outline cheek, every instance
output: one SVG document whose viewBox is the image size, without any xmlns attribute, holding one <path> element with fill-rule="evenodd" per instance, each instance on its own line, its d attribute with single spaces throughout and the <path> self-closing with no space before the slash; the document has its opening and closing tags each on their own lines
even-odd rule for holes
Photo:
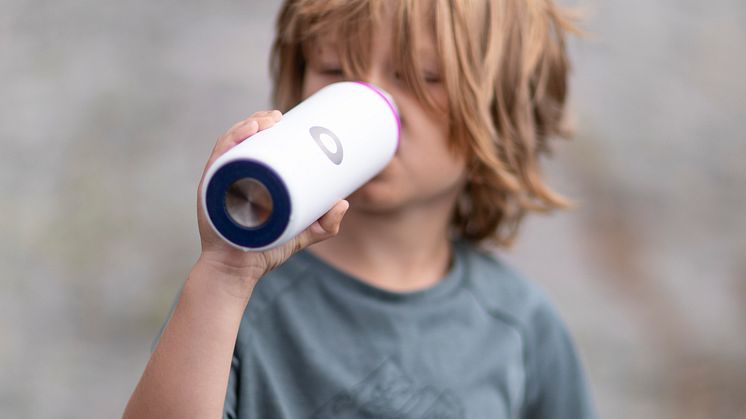
<svg viewBox="0 0 746 419">
<path fill-rule="evenodd" d="M 436 164 L 436 162 L 444 163 L 444 162 L 457 159 L 450 153 L 448 145 L 448 124 L 446 118 L 439 118 L 438 116 L 425 112 L 422 108 L 408 112 L 403 112 L 402 119 L 402 145 L 406 147 L 406 150 L 416 155 L 414 158 L 420 159 L 422 164 Z"/>
<path fill-rule="evenodd" d="M 439 184 L 448 183 L 448 179 L 452 179 L 456 184 L 466 171 L 464 159 L 455 155 L 446 149 L 440 149 L 436 152 L 426 154 L 417 159 L 416 163 L 419 167 L 418 173 L 421 174 L 424 181 L 431 179 Z"/>
<path fill-rule="evenodd" d="M 410 175 L 419 179 L 421 183 L 454 184 L 459 182 L 464 176 L 466 169 L 465 158 L 452 152 L 448 144 L 448 125 L 439 121 L 429 121 L 432 123 L 417 126 L 413 120 L 411 125 L 405 129 L 405 135 L 402 141 L 401 157 L 404 161 L 404 165 L 409 168 Z"/>
<path fill-rule="evenodd" d="M 303 77 L 302 99 L 305 99 L 315 93 L 322 88 L 336 82 L 344 81 L 344 78 L 339 76 L 331 76 L 319 73 L 319 72 L 309 67 L 306 71 Z"/>
<path fill-rule="evenodd" d="M 314 92 L 319 89 L 315 87 L 315 82 L 312 76 L 311 77 L 307 71 L 303 76 L 302 93 L 302 100 L 304 100 L 310 96 Z"/>
<path fill-rule="evenodd" d="M 303 78 L 302 99 L 306 99 L 307 98 L 329 83 L 324 81 L 323 78 L 318 76 L 315 72 L 311 71 L 306 71 Z"/>
</svg>

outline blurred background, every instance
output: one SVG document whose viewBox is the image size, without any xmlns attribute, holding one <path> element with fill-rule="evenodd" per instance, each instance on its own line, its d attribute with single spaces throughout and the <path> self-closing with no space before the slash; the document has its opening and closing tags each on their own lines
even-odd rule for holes
<svg viewBox="0 0 746 419">
<path fill-rule="evenodd" d="M 119 417 L 148 359 L 150 346 L 198 253 L 195 208 L 196 185 L 214 140 L 236 121 L 269 105 L 268 53 L 278 1 L 200 1 L 0 0 L 0 349 L 0 418 L 94 418 Z M 574 65 L 571 104 L 578 136 L 555 144 L 556 155 L 544 167 L 553 187 L 578 202 L 577 210 L 528 219 L 516 247 L 501 254 L 548 291 L 575 336 L 602 418 L 746 418 L 746 138 L 746 3 L 741 0 L 586 0 L 570 3 L 585 10 L 587 38 L 570 42 Z"/>
</svg>

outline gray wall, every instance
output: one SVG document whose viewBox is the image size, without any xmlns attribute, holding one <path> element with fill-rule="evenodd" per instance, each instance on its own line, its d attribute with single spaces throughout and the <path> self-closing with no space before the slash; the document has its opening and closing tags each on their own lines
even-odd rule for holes
<svg viewBox="0 0 746 419">
<path fill-rule="evenodd" d="M 205 160 L 216 138 L 235 121 L 268 105 L 267 55 L 277 3 L 218 0 L 210 2 L 182 1 L 0 0 L 0 348 L 0 418 L 98 418 L 119 416 L 148 359 L 149 347 L 198 251 L 195 217 L 195 189 Z M 730 418 L 746 410 L 742 396 L 746 391 L 746 297 L 746 69 L 746 3 L 739 0 L 691 1 L 585 0 L 587 38 L 571 43 L 575 66 L 572 101 L 578 137 L 558 145 L 555 157 L 545 168 L 554 186 L 580 203 L 575 211 L 528 219 L 522 239 L 506 256 L 550 292 L 575 335 L 604 418 Z"/>
</svg>

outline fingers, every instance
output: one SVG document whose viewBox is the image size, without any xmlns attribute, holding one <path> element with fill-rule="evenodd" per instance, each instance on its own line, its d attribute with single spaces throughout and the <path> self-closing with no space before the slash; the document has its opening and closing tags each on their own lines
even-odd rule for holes
<svg viewBox="0 0 746 419">
<path fill-rule="evenodd" d="M 326 238 L 336 235 L 338 232 L 343 218 L 346 212 L 349 208 L 349 202 L 345 200 L 341 200 L 336 203 L 334 207 L 323 216 L 316 222 L 310 226 L 315 237 Z"/>
<path fill-rule="evenodd" d="M 276 109 L 269 111 L 264 111 L 256 112 L 243 120 L 236 123 L 218 139 L 213 149 L 210 157 L 206 166 L 208 167 L 220 156 L 236 145 L 239 144 L 256 133 L 272 126 L 282 118 L 282 113 Z"/>
<path fill-rule="evenodd" d="M 257 112 L 250 117 L 257 121 L 259 124 L 259 129 L 260 131 L 270 127 L 279 121 L 282 117 L 282 113 L 278 110 L 272 110 L 270 111 L 265 111 Z"/>
<path fill-rule="evenodd" d="M 219 143 L 227 143 L 231 146 L 236 145 L 257 132 L 268 128 L 272 126 L 282 118 L 282 113 L 276 109 L 271 111 L 264 111 L 256 112 L 247 118 L 235 124 L 232 128 L 228 130 Z"/>
<path fill-rule="evenodd" d="M 260 130 L 260 125 L 256 119 L 252 118 L 250 119 L 246 119 L 237 123 L 230 129 L 217 141 L 215 150 L 221 154 L 242 141 Z"/>
</svg>

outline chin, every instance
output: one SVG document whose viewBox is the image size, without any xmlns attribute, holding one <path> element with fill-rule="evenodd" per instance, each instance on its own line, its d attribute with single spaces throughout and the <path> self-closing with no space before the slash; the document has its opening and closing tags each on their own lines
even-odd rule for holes
<svg viewBox="0 0 746 419">
<path fill-rule="evenodd" d="M 359 210 L 367 212 L 388 212 L 396 209 L 400 207 L 402 203 L 395 191 L 392 185 L 386 185 L 381 182 L 374 181 L 369 182 L 351 194 L 347 199 L 350 203 L 351 210 Z"/>
</svg>

